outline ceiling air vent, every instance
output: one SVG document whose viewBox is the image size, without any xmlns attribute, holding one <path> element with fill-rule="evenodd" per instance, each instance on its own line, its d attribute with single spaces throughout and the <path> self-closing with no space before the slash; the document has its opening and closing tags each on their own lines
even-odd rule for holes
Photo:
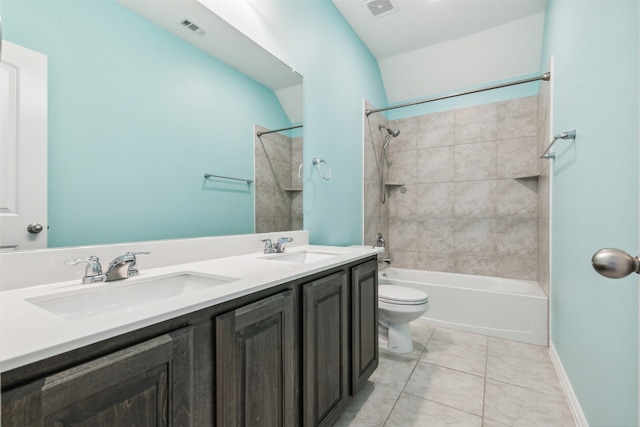
<svg viewBox="0 0 640 427">
<path fill-rule="evenodd" d="M 371 13 L 374 17 L 379 17 L 383 15 L 395 12 L 399 9 L 396 4 L 390 0 L 371 0 L 369 1 L 365 1 L 364 3 L 368 8 Z"/>
<path fill-rule="evenodd" d="M 199 36 L 203 36 L 207 33 L 203 29 L 194 23 L 190 20 L 186 19 L 182 19 L 179 23 L 182 27 Z"/>
</svg>

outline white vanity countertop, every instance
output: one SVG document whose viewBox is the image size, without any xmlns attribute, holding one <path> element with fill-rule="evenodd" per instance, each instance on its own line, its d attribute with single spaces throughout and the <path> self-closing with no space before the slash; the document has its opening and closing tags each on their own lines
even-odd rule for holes
<svg viewBox="0 0 640 427">
<path fill-rule="evenodd" d="M 276 255 L 257 253 L 144 270 L 144 259 L 139 260 L 140 275 L 119 281 L 91 284 L 82 284 L 77 281 L 63 282 L 8 291 L 0 292 L 0 372 L 4 372 L 21 366 L 129 332 L 198 310 L 313 274 L 334 267 L 373 255 L 378 252 L 375 248 L 367 247 L 298 246 L 290 249 L 285 253 L 293 253 L 301 251 L 330 252 L 339 254 L 329 258 L 309 263 L 277 261 L 265 259 Z M 189 293 L 82 319 L 69 320 L 24 300 L 51 296 L 61 292 L 65 294 L 86 290 L 92 287 L 96 289 L 114 286 L 126 286 L 151 279 L 180 274 L 189 273 L 236 278 L 240 280 Z"/>
</svg>

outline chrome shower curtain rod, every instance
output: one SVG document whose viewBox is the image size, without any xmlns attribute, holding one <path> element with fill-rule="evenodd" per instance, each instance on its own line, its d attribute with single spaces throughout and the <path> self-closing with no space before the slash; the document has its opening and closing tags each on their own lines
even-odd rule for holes
<svg viewBox="0 0 640 427">
<path fill-rule="evenodd" d="M 255 134 L 259 137 L 262 135 L 289 130 L 303 127 L 303 125 L 298 125 L 296 126 L 295 126 L 284 128 L 262 132 L 259 131 Z"/>
<path fill-rule="evenodd" d="M 373 113 L 417 105 L 425 103 L 447 99 L 465 95 L 477 93 L 491 90 L 506 87 L 542 80 L 549 81 L 551 76 L 549 71 L 541 76 L 519 80 L 507 83 L 495 85 L 483 88 L 436 97 L 418 101 L 397 105 L 389 107 L 365 111 L 366 115 L 368 116 Z"/>
</svg>

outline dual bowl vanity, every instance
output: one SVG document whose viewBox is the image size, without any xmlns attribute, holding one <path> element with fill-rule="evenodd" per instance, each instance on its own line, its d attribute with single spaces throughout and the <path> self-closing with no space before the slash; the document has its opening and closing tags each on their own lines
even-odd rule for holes
<svg viewBox="0 0 640 427">
<path fill-rule="evenodd" d="M 0 357 L 2 376 L 2 426 L 59 425 L 227 425 L 264 426 L 331 425 L 378 365 L 377 306 L 378 264 L 375 249 L 362 247 L 297 246 L 275 254 L 252 253 L 147 269 L 144 260 L 139 261 L 140 275 L 123 280 L 88 284 L 75 280 L 2 292 L 0 300 L 0 331 L 3 342 Z"/>
</svg>

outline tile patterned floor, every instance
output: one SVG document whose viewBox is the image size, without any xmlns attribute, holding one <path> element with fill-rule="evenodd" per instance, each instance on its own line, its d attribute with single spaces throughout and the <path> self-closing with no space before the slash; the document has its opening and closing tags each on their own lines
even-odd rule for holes
<svg viewBox="0 0 640 427">
<path fill-rule="evenodd" d="M 365 386 L 334 425 L 357 427 L 421 427 L 444 426 L 477 427 L 534 427 L 574 427 L 575 423 L 548 353 L 548 348 L 437 327 L 418 322 L 412 322 L 414 352 L 400 355 L 388 352 L 381 348 L 379 366 Z"/>
</svg>

